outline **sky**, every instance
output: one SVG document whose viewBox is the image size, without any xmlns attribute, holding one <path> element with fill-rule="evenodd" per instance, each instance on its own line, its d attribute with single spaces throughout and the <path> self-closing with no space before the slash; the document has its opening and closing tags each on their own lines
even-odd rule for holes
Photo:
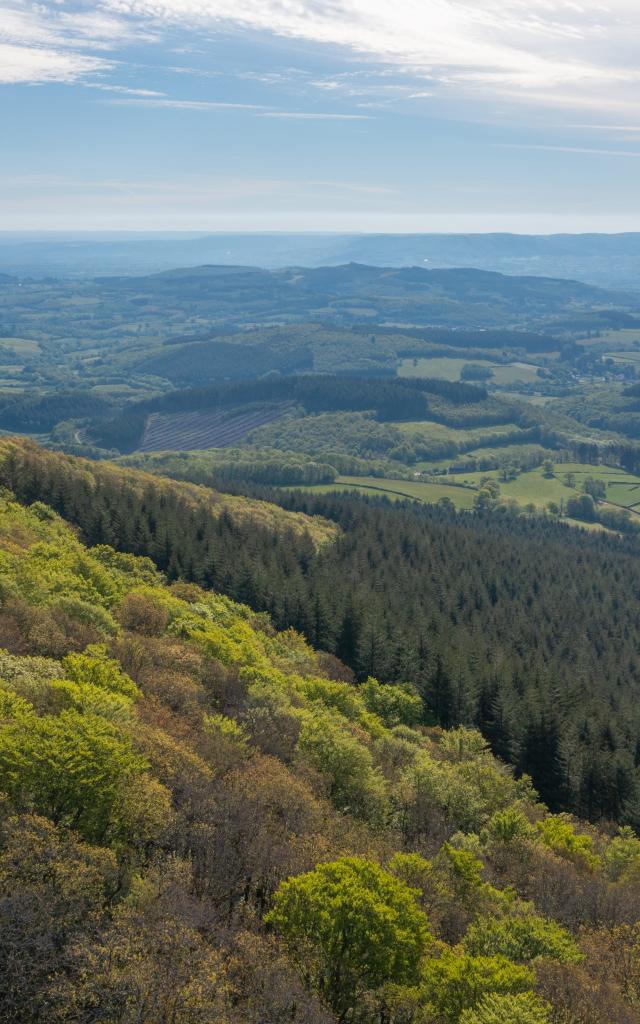
<svg viewBox="0 0 640 1024">
<path fill-rule="evenodd" d="M 640 2 L 634 0 L 281 0 L 0 0 L 0 230 L 281 231 L 503 231 L 528 232 L 640 230 Z"/>
</svg>

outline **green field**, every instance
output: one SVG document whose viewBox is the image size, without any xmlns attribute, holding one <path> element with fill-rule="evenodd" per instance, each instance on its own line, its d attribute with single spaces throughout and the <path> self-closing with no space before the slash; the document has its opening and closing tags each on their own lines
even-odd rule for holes
<svg viewBox="0 0 640 1024">
<path fill-rule="evenodd" d="M 514 480 L 507 482 L 500 482 L 498 471 L 464 473 L 455 475 L 463 482 L 479 487 L 483 479 L 490 477 L 499 481 L 501 496 L 515 501 L 524 506 L 531 504 L 540 509 L 546 508 L 551 501 L 559 505 L 573 495 L 579 493 L 574 489 L 567 487 L 558 476 L 548 479 L 544 477 L 542 469 L 538 468 L 521 474 Z"/>
<path fill-rule="evenodd" d="M 635 511 L 635 505 L 640 506 L 640 478 L 614 467 L 569 463 L 559 463 L 554 466 L 555 475 L 551 478 L 545 478 L 542 467 L 520 474 L 514 481 L 500 482 L 501 496 L 513 499 L 523 505 L 531 504 L 543 509 L 551 502 L 561 505 L 570 497 L 581 493 L 581 485 L 587 476 L 605 482 L 607 493 L 607 501 L 620 507 Z M 490 472 L 475 472 L 458 474 L 461 482 L 471 485 L 479 486 L 482 479 L 489 477 L 500 479 L 497 471 Z M 576 488 L 568 487 L 564 482 L 565 473 L 575 475 Z"/>
<path fill-rule="evenodd" d="M 450 498 L 457 507 L 463 509 L 471 509 L 477 490 L 444 483 L 432 483 L 372 477 L 355 477 L 339 476 L 335 483 L 309 486 L 300 489 L 317 493 L 331 493 L 358 490 L 362 492 L 387 496 L 392 500 L 403 500 L 408 498 L 427 503 L 435 503 L 445 497 Z"/>
<path fill-rule="evenodd" d="M 515 433 L 522 429 L 514 423 L 491 425 L 467 429 L 450 427 L 442 424 L 427 420 L 423 421 L 394 422 L 392 425 L 407 435 L 413 437 L 418 435 L 422 438 L 437 441 L 449 441 L 465 446 L 479 447 L 492 439 Z"/>
<path fill-rule="evenodd" d="M 554 477 L 546 478 L 541 467 L 522 473 L 514 480 L 506 482 L 500 481 L 498 471 L 482 471 L 456 474 L 455 478 L 447 477 L 437 482 L 370 477 L 339 476 L 334 483 L 301 488 L 316 493 L 356 490 L 387 495 L 392 500 L 411 499 L 427 503 L 435 503 L 446 497 L 459 509 L 470 509 L 483 480 L 491 478 L 499 481 L 501 498 L 514 500 L 523 507 L 533 506 L 541 512 L 552 502 L 562 507 L 570 497 L 581 494 L 581 481 L 589 475 L 606 483 L 608 502 L 640 514 L 640 478 L 613 467 L 602 467 L 571 463 L 567 464 L 557 463 Z M 576 479 L 576 487 L 569 487 L 563 482 L 566 473 L 573 473 Z"/>
<path fill-rule="evenodd" d="M 9 348 L 16 352 L 27 354 L 36 354 L 40 352 L 40 345 L 35 341 L 27 339 L 12 337 L 0 337 L 0 348 Z"/>
<path fill-rule="evenodd" d="M 640 476 L 635 476 L 616 467 L 603 466 L 595 467 L 582 464 L 565 464 L 558 467 L 558 471 L 574 473 L 578 487 L 585 477 L 590 476 L 604 481 L 607 491 L 607 502 L 638 512 L 636 506 L 640 506 Z"/>
<path fill-rule="evenodd" d="M 506 384 L 518 382 L 531 383 L 539 380 L 538 373 L 538 366 L 532 364 L 517 362 L 506 364 L 494 363 L 488 360 L 475 359 L 471 353 L 468 358 L 462 359 L 445 357 L 423 358 L 408 358 L 401 361 L 396 374 L 402 377 L 427 377 L 438 378 L 454 381 L 459 381 L 462 368 L 470 363 L 477 365 L 492 368 L 493 375 L 487 383 Z"/>
<path fill-rule="evenodd" d="M 583 346 L 591 346 L 600 345 L 604 343 L 610 343 L 614 346 L 623 345 L 632 345 L 636 343 L 640 343 L 640 329 L 636 328 L 628 328 L 628 329 L 604 331 L 600 335 L 588 338 L 584 338 L 578 339 L 576 343 Z"/>
<path fill-rule="evenodd" d="M 630 364 L 637 367 L 640 366 L 640 350 L 630 350 L 626 351 L 614 351 L 605 353 L 605 357 L 613 360 L 614 362 Z"/>
</svg>

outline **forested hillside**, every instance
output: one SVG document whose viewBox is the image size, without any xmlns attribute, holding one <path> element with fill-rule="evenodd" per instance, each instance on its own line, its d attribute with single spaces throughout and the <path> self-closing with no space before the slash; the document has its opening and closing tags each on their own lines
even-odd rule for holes
<svg viewBox="0 0 640 1024">
<path fill-rule="evenodd" d="M 529 352 L 541 367 L 561 356 L 567 340 L 640 327 L 638 296 L 557 278 L 508 276 L 471 268 L 427 269 L 422 266 L 378 267 L 348 262 L 341 266 L 271 270 L 242 266 L 196 266 L 148 276 L 76 278 L 0 274 L 0 427 L 25 430 L 30 407 L 25 408 L 21 426 L 9 427 L 21 415 L 20 398 L 66 393 L 57 422 L 87 416 L 87 394 L 79 394 L 75 411 L 68 392 L 87 390 L 99 401 L 121 406 L 133 398 L 147 398 L 172 388 L 245 378 L 267 373 L 357 373 L 365 375 L 394 374 L 403 356 L 484 352 L 505 363 Z"/>
<path fill-rule="evenodd" d="M 3 482 L 13 476 L 20 502 L 5 492 L 0 500 L 0 791 L 0 1020 L 7 1024 L 286 1024 L 634 1024 L 640 1005 L 640 842 L 630 829 L 598 829 L 544 808 L 530 783 L 492 757 L 479 733 L 463 727 L 446 732 L 428 725 L 428 712 L 411 680 L 388 686 L 370 678 L 354 684 L 350 670 L 329 654 L 317 653 L 294 631 L 277 632 L 268 617 L 190 582 L 167 583 L 152 562 L 100 544 L 88 549 L 49 506 L 36 498 L 39 465 L 41 490 L 78 522 L 93 502 L 97 523 L 136 499 L 151 535 L 184 511 L 156 481 L 155 505 L 145 478 L 110 470 L 99 480 L 87 466 L 12 444 L 4 447 Z M 384 514 L 353 507 L 368 546 L 384 538 Z M 607 544 L 593 549 L 594 565 L 621 574 L 623 551 Z M 424 567 L 448 604 L 445 559 L 439 569 Z M 524 603 L 533 615 L 545 565 Z M 465 529 L 451 520 L 445 525 L 459 544 Z M 402 528 L 398 537 L 408 559 L 413 542 Z M 464 588 L 478 607 L 485 599 L 472 585 Z M 188 518 L 181 524 L 184 537 L 197 542 Z"/>
<path fill-rule="evenodd" d="M 590 820 L 640 824 L 640 673 L 637 605 L 640 558 L 636 541 L 606 534 L 589 535 L 556 522 L 497 511 L 457 514 L 449 508 L 372 505 L 360 500 L 267 492 L 297 515 L 292 521 L 272 505 L 236 499 L 205 498 L 211 492 L 136 472 L 48 452 L 27 443 L 4 440 L 1 445 L 0 481 L 25 502 L 44 499 L 80 530 L 88 544 L 110 544 L 124 552 L 150 556 L 172 580 L 185 579 L 213 588 L 270 614 L 277 628 L 295 627 L 315 646 L 341 658 L 362 682 L 371 674 L 392 684 L 412 680 L 422 698 L 424 721 L 443 726 L 478 726 L 501 757 L 532 777 L 536 788 L 554 811 L 571 810 Z"/>
<path fill-rule="evenodd" d="M 148 425 L 151 417 L 167 424 L 163 445 L 152 445 L 156 450 L 182 448 L 173 440 L 172 417 L 201 413 L 211 417 L 211 429 L 218 432 L 237 418 L 260 412 L 263 418 L 252 418 L 233 440 L 242 440 L 260 430 L 260 424 L 284 417 L 286 430 L 292 417 L 297 420 L 302 416 L 314 417 L 310 424 L 296 422 L 293 427 L 294 434 L 309 425 L 320 443 L 327 430 L 314 429 L 315 417 L 323 413 L 365 413 L 379 422 L 422 420 L 428 417 L 453 424 L 469 422 L 481 425 L 509 422 L 515 414 L 511 405 L 489 398 L 485 389 L 478 386 L 437 379 L 381 379 L 327 375 L 296 375 L 289 377 L 269 377 L 199 388 L 179 389 L 157 398 L 128 405 L 113 419 L 100 411 L 89 423 L 88 432 L 91 440 L 103 447 L 111 447 L 126 452 L 146 447 Z M 337 451 L 352 444 L 349 430 L 337 426 L 342 440 L 333 444 Z M 387 427 L 388 449 L 397 446 L 401 438 Z M 201 448 L 226 446 L 219 435 L 212 443 L 200 443 Z M 526 409 L 520 412 L 526 419 Z"/>
</svg>

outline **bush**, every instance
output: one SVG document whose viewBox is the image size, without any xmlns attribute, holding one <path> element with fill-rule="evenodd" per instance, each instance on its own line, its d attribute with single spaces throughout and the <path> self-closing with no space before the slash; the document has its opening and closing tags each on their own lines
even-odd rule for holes
<svg viewBox="0 0 640 1024">
<path fill-rule="evenodd" d="M 159 636 L 163 634 L 169 622 L 169 614 L 166 608 L 150 595 L 141 593 L 129 593 L 123 599 L 118 610 L 118 618 L 122 626 L 128 630 L 150 636 Z"/>
<path fill-rule="evenodd" d="M 601 859 L 593 852 L 593 841 L 590 836 L 577 833 L 568 818 L 562 815 L 549 815 L 544 820 L 537 823 L 542 842 L 557 855 L 574 864 L 577 868 L 589 872 L 595 872 L 601 865 Z"/>
</svg>

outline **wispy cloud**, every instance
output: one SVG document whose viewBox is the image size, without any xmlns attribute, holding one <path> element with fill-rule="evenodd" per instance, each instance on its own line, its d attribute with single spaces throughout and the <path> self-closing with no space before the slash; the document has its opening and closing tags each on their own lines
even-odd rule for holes
<svg viewBox="0 0 640 1024">
<path fill-rule="evenodd" d="M 371 120 L 371 115 L 324 112 L 282 111 L 266 111 L 259 116 L 270 118 L 276 118 L 297 120 L 320 121 L 352 121 Z"/>
<path fill-rule="evenodd" d="M 109 70 L 113 65 L 113 61 L 100 55 L 117 41 L 122 41 L 130 32 L 130 21 L 107 11 L 70 12 L 58 6 L 51 9 L 42 4 L 27 4 L 19 0 L 0 4 L 0 83 L 76 82 L 89 74 Z"/>
<path fill-rule="evenodd" d="M 219 110 L 237 110 L 260 111 L 265 109 L 262 105 L 216 101 L 204 101 L 186 100 L 167 98 L 141 98 L 117 98 L 100 101 L 111 105 L 126 106 L 136 106 L 150 108 L 161 108 L 177 110 L 198 111 L 205 112 Z"/>
<path fill-rule="evenodd" d="M 146 98 L 160 98 L 165 96 L 165 93 L 159 91 L 140 88 L 136 88 L 120 85 L 89 81 L 84 83 L 87 88 L 126 96 Z"/>
<path fill-rule="evenodd" d="M 635 0 L 610 0 L 606 3 L 583 3 L 578 0 L 452 0 L 336 0 L 324 4 L 313 0 L 206 0 L 105 0 L 106 5 L 117 14 L 132 14 L 149 19 L 151 24 L 174 23 L 183 27 L 207 24 L 227 29 L 250 30 L 342 48 L 365 59 L 383 61 L 436 80 L 446 90 L 459 90 L 470 96 L 488 95 L 529 102 L 557 104 L 561 94 L 569 106 L 604 97 L 612 109 L 640 95 L 640 75 L 635 50 L 631 43 L 640 30 L 640 8 Z"/>
<path fill-rule="evenodd" d="M 58 82 L 71 83 L 79 81 L 86 75 L 107 70 L 112 66 L 108 61 L 92 56 L 41 47 L 18 46 L 0 42 L 0 83 L 8 84 Z"/>
<path fill-rule="evenodd" d="M 640 125 L 627 125 L 605 124 L 572 124 L 564 126 L 570 129 L 586 130 L 591 131 L 601 131 L 619 133 L 640 133 Z"/>
<path fill-rule="evenodd" d="M 329 97 L 396 100 L 463 96 L 466 102 L 494 100 L 584 111 L 578 116 L 631 118 L 640 101 L 640 73 L 635 46 L 640 30 L 640 5 L 634 0 L 418 0 L 241 0 L 75 0 L 0 0 L 0 82 L 76 82 L 96 73 L 112 71 L 122 57 L 116 50 L 131 42 L 166 45 L 176 53 L 206 52 L 207 32 L 218 30 L 304 41 L 351 62 L 351 69 L 316 73 L 286 67 L 237 72 L 237 77 L 279 87 L 300 83 Z M 171 68 L 174 72 L 212 78 L 221 76 L 218 68 Z M 306 119 L 349 119 L 349 114 L 328 113 Z M 283 111 L 280 116 L 297 116 L 294 111 Z M 171 32 L 175 49 L 168 46 Z"/>
<path fill-rule="evenodd" d="M 543 144 L 520 144 L 500 143 L 496 145 L 500 148 L 522 150 L 532 150 L 558 152 L 564 153 L 599 156 L 607 157 L 640 158 L 640 150 L 624 150 L 609 148 L 597 148 L 574 146 Z"/>
</svg>

